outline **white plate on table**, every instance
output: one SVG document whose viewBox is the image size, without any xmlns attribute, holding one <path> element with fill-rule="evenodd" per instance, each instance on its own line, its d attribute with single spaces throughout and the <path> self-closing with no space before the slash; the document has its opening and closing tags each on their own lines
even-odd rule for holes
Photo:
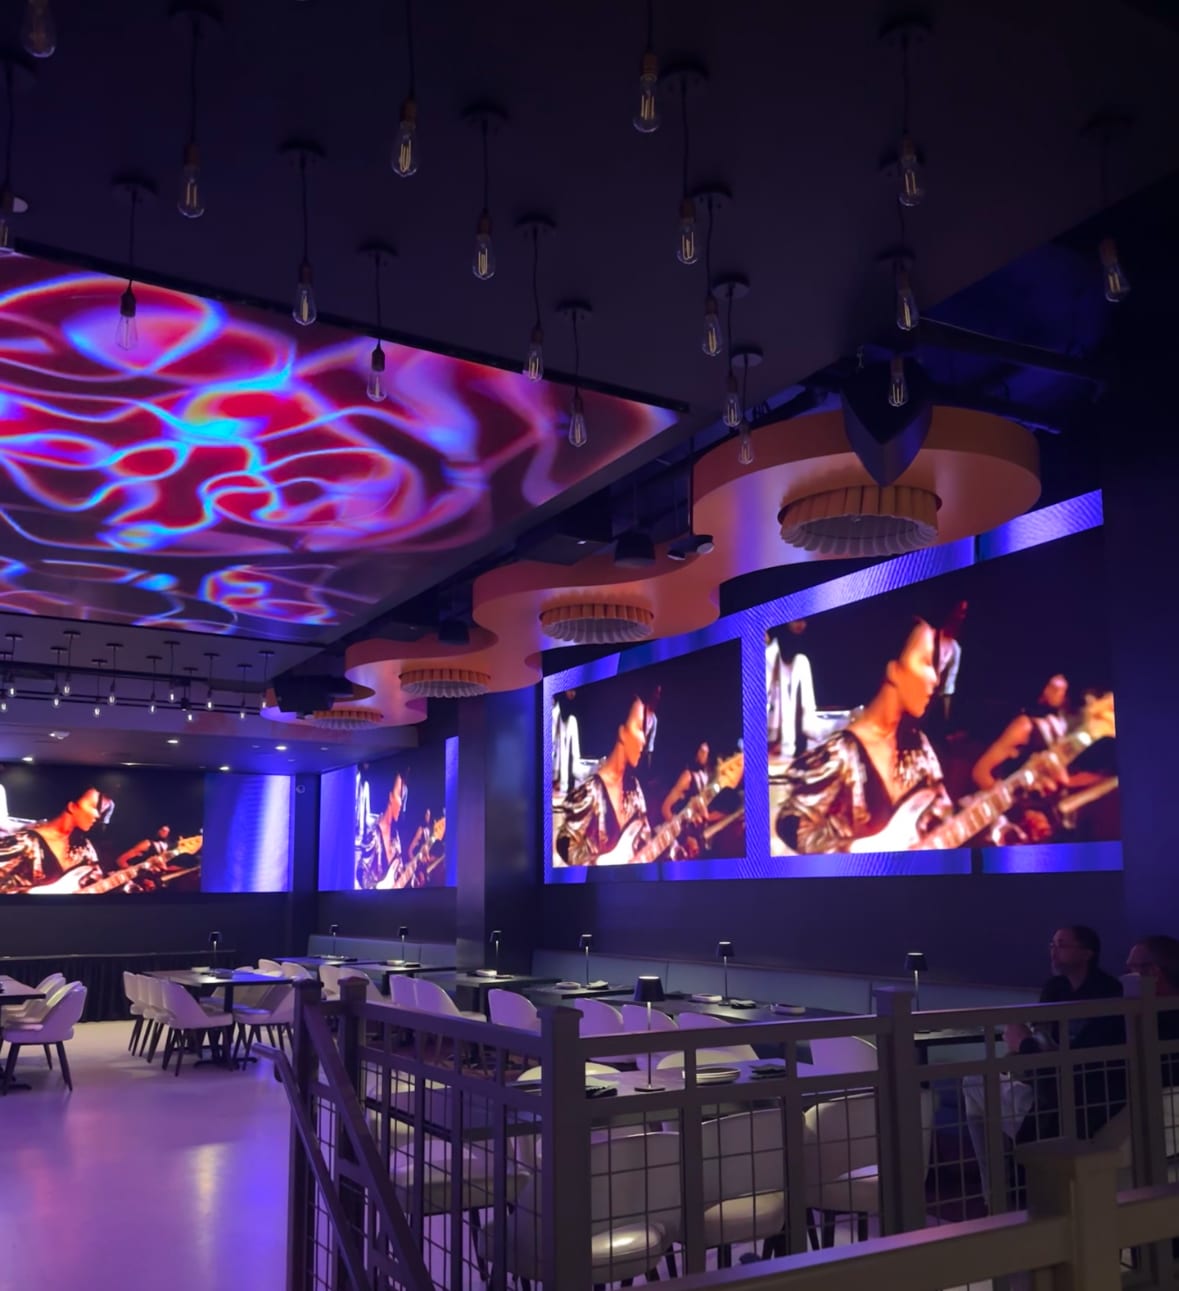
<svg viewBox="0 0 1179 1291">
<path fill-rule="evenodd" d="M 556 990 L 577 990 L 584 989 L 583 984 L 576 981 L 571 980 L 567 981 L 559 981 L 554 984 Z"/>
<path fill-rule="evenodd" d="M 719 994 L 703 993 L 697 993 L 691 995 L 690 999 L 694 1002 L 712 1004 L 718 1004 L 722 1002 L 723 997 Z"/>
<path fill-rule="evenodd" d="M 696 1084 L 706 1085 L 734 1083 L 740 1076 L 739 1069 L 731 1067 L 704 1067 L 698 1069 L 696 1073 Z"/>
</svg>

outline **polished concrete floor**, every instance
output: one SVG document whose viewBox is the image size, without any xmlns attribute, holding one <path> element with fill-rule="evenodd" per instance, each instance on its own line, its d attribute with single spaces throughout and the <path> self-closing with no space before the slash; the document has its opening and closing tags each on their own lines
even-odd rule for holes
<svg viewBox="0 0 1179 1291">
<path fill-rule="evenodd" d="M 0 1210 L 0 1286 L 84 1287 L 125 1291 L 206 1291 L 213 1286 L 234 1286 L 259 1291 L 284 1289 L 288 1131 L 286 1097 L 265 1062 L 234 1073 L 217 1067 L 184 1068 L 178 1078 L 126 1053 L 129 1023 L 93 1023 L 79 1026 L 67 1047 L 74 1083 L 73 1094 L 66 1091 L 58 1070 L 48 1071 L 41 1050 L 22 1049 L 16 1076 L 34 1087 L 0 1099 L 0 1152 L 5 1182 Z"/>
</svg>

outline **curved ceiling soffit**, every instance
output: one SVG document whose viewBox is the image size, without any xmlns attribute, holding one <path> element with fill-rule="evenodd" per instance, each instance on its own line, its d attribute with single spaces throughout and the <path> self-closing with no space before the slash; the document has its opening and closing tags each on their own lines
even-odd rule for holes
<svg viewBox="0 0 1179 1291">
<path fill-rule="evenodd" d="M 739 465 L 735 440 L 726 440 L 696 461 L 694 529 L 715 536 L 715 551 L 678 564 L 667 557 L 669 543 L 659 547 L 650 570 L 618 568 L 611 554 L 597 554 L 569 568 L 526 560 L 492 570 L 475 580 L 472 590 L 474 628 L 467 646 L 446 646 L 433 636 L 409 643 L 369 637 L 346 650 L 345 673 L 350 681 L 375 693 L 366 703 L 382 713 L 386 726 L 422 720 L 423 711 L 401 691 L 400 674 L 404 668 L 457 667 L 487 674 L 491 692 L 518 689 L 540 681 L 542 651 L 562 646 L 541 630 L 540 613 L 553 606 L 604 600 L 644 607 L 654 614 L 651 637 L 675 636 L 705 626 L 718 618 L 720 585 L 758 570 L 825 557 L 786 545 L 779 536 L 778 512 L 788 503 L 820 492 L 875 484 L 849 446 L 840 411 L 814 413 L 757 433 L 755 463 Z M 947 543 L 988 531 L 1031 508 L 1040 494 L 1038 445 L 1031 431 L 1000 417 L 956 408 L 936 407 L 924 446 L 895 485 L 931 491 L 939 500 L 938 543 Z"/>
</svg>

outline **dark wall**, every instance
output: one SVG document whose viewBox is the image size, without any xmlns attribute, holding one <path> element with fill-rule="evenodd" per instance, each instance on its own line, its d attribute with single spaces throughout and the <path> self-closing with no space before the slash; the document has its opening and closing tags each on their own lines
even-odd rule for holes
<svg viewBox="0 0 1179 1291">
<path fill-rule="evenodd" d="M 455 888 L 424 888 L 417 890 L 391 891 L 337 891 L 319 893 L 315 931 L 326 933 L 332 923 L 338 923 L 341 936 L 395 939 L 399 925 L 409 926 L 409 943 L 426 942 L 452 942 L 455 938 Z"/>
</svg>

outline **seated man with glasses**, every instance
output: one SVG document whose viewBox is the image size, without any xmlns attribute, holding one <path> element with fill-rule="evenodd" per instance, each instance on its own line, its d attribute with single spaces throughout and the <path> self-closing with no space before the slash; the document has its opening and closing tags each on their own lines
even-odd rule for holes
<svg viewBox="0 0 1179 1291">
<path fill-rule="evenodd" d="M 1153 935 L 1142 939 L 1131 948 L 1125 966 L 1126 973 L 1152 979 L 1155 993 L 1164 1003 L 1158 1015 L 1158 1036 L 1162 1042 L 1179 1041 L 1179 939 L 1164 935 Z M 1169 1053 L 1163 1055 L 1163 1083 L 1165 1087 L 1179 1086 L 1179 1054 Z M 1179 1115 L 1179 1106 L 1175 1110 Z"/>
<path fill-rule="evenodd" d="M 1052 975 L 1040 992 L 1040 1004 L 1058 1004 L 1123 996 L 1122 982 L 1100 968 L 1100 939 L 1096 931 L 1082 924 L 1058 928 L 1049 944 Z M 1003 1136 L 1011 1142 L 1031 1141 L 1060 1135 L 1058 1073 L 1054 1067 L 1040 1071 L 1026 1070 L 1020 1077 L 1004 1076 L 999 1087 Z M 1085 1065 L 1074 1070 L 1074 1087 L 1078 1136 L 1089 1137 L 1124 1103 L 1124 1069 L 1121 1061 Z M 968 1076 L 962 1081 L 966 1120 L 982 1178 L 984 1199 L 989 1200 L 985 1096 L 982 1076 Z M 1075 1019 L 1069 1023 L 1068 1049 L 1094 1048 L 1124 1043 L 1124 1030 L 1120 1016 Z M 1009 1052 L 1027 1055 L 1060 1048 L 1059 1025 L 1052 1023 L 1042 1029 L 1014 1023 L 1006 1028 L 1003 1036 Z"/>
</svg>

